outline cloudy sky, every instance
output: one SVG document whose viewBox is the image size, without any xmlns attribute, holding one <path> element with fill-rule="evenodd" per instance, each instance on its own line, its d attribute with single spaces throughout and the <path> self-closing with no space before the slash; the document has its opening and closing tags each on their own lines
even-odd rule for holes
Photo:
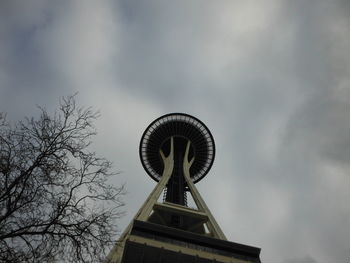
<svg viewBox="0 0 350 263">
<path fill-rule="evenodd" d="M 149 123 L 161 115 L 171 112 L 184 112 L 196 116 L 208 126 L 216 140 L 217 156 L 211 172 L 197 186 L 229 240 L 262 248 L 261 258 L 264 263 L 348 263 L 350 255 L 350 1 L 346 0 L 243 0 L 184 0 L 172 1 L 114 0 L 97 1 L 1 0 L 0 5 L 0 111 L 8 112 L 8 119 L 15 120 L 38 114 L 36 104 L 54 110 L 60 97 L 77 93 L 79 105 L 92 106 L 103 114 L 96 124 L 99 133 L 93 146 L 99 154 L 111 160 L 122 174 L 114 179 L 116 184 L 126 183 L 128 193 L 125 198 L 127 215 L 119 222 L 120 230 L 125 227 L 155 185 L 143 170 L 138 155 L 138 144 L 142 133 Z"/>
</svg>

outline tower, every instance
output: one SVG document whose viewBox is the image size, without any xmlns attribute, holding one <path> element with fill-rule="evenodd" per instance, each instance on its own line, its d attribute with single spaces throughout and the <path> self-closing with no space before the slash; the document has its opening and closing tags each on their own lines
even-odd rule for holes
<svg viewBox="0 0 350 263">
<path fill-rule="evenodd" d="M 206 176 L 212 166 L 215 156 L 215 145 L 213 137 L 208 128 L 198 119 L 187 114 L 179 113 L 172 113 L 160 117 L 149 125 L 143 134 L 140 143 L 139 152 L 142 165 L 151 178 L 158 183 L 137 213 L 133 220 L 125 230 L 107 258 L 107 262 L 114 263 L 166 263 L 180 262 L 191 263 L 207 263 L 211 262 L 226 263 L 260 263 L 260 248 L 229 242 L 194 185 Z M 191 209 L 188 205 L 188 195 L 191 195 L 196 207 Z M 163 202 L 158 201 L 163 192 Z"/>
</svg>

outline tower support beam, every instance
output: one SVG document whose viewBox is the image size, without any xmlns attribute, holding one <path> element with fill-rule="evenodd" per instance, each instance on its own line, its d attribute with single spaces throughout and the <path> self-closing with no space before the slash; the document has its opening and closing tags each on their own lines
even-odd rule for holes
<svg viewBox="0 0 350 263">
<path fill-rule="evenodd" d="M 227 240 L 227 239 L 220 227 L 211 213 L 209 209 L 205 203 L 190 177 L 190 169 L 192 164 L 194 160 L 194 158 L 190 161 L 188 161 L 189 149 L 191 141 L 188 141 L 186 148 L 186 150 L 183 163 L 183 170 L 185 179 L 188 186 L 195 202 L 199 210 L 205 212 L 209 219 L 207 223 L 209 230 L 214 236 L 215 237 L 223 240 Z"/>
<path fill-rule="evenodd" d="M 151 213 L 154 205 L 157 201 L 169 180 L 172 174 L 174 166 L 174 142 L 172 136 L 171 141 L 170 153 L 166 157 L 161 149 L 160 154 L 164 164 L 163 174 L 160 180 L 156 186 L 153 190 L 128 226 L 122 234 L 118 242 L 114 248 L 110 253 L 107 258 L 107 262 L 113 262 L 117 263 L 121 262 L 121 260 L 125 244 L 127 238 L 130 233 L 132 226 L 134 220 L 146 221 Z"/>
</svg>

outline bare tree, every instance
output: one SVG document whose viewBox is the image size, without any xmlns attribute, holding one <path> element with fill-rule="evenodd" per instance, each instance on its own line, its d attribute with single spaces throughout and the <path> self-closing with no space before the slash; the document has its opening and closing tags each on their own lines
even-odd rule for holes
<svg viewBox="0 0 350 263">
<path fill-rule="evenodd" d="M 61 99 L 59 110 L 51 116 L 45 109 L 40 108 L 40 117 L 26 119 L 13 126 L 7 121 L 4 114 L 0 114 L 0 262 L 101 262 L 114 240 L 116 232 L 116 219 L 122 215 L 120 208 L 123 204 L 120 198 L 124 191 L 122 186 L 118 187 L 109 184 L 108 179 L 117 173 L 112 171 L 111 162 L 89 151 L 90 140 L 96 133 L 93 123 L 99 114 L 88 108 L 77 107 L 74 96 Z"/>
</svg>

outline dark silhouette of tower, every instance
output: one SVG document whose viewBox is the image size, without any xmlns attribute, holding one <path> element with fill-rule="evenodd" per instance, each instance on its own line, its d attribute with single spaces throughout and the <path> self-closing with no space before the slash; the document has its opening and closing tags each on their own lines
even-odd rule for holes
<svg viewBox="0 0 350 263">
<path fill-rule="evenodd" d="M 215 145 L 213 137 L 208 129 L 201 121 L 194 117 L 183 113 L 171 113 L 158 118 L 149 125 L 142 136 L 139 149 L 141 162 L 147 173 L 158 183 L 116 244 L 107 258 L 107 262 L 120 263 L 135 263 L 162 262 L 171 263 L 175 262 L 202 263 L 217 262 L 244 263 L 248 262 L 261 263 L 259 256 L 261 249 L 228 241 L 195 186 L 196 183 L 206 176 L 212 166 L 215 156 Z M 187 194 L 191 196 L 197 208 L 188 207 Z M 163 192 L 163 202 L 158 201 Z"/>
</svg>

